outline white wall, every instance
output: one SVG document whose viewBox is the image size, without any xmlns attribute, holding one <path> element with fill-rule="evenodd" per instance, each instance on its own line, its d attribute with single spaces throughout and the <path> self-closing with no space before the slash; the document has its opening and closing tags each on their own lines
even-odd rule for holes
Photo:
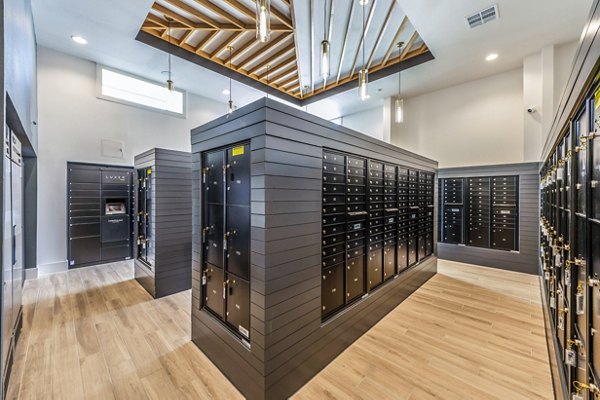
<svg viewBox="0 0 600 400">
<path fill-rule="evenodd" d="M 38 48 L 39 110 L 38 209 L 38 265 L 49 270 L 66 267 L 67 250 L 66 237 L 66 161 L 76 161 L 125 165 L 133 165 L 135 155 L 154 147 L 161 147 L 175 150 L 190 151 L 190 130 L 221 115 L 226 105 L 188 93 L 188 110 L 186 119 L 102 100 L 95 98 L 95 63 L 73 57 L 45 48 Z M 106 158 L 101 155 L 100 145 L 103 138 L 123 141 L 125 146 L 123 159 Z"/>
<path fill-rule="evenodd" d="M 523 162 L 523 73 L 521 68 L 511 71 L 411 98 L 405 100 L 405 123 L 392 127 L 392 143 L 404 148 L 439 161 L 441 167 L 448 167 Z"/>
<path fill-rule="evenodd" d="M 383 107 L 379 107 L 348 115 L 332 120 L 333 122 L 357 131 L 384 141 L 384 120 Z"/>
</svg>

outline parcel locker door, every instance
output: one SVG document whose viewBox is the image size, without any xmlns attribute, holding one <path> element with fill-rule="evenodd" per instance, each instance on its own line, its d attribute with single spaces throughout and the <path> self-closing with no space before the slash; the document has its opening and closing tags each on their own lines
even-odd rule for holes
<svg viewBox="0 0 600 400">
<path fill-rule="evenodd" d="M 327 315 L 334 311 L 343 305 L 344 301 L 344 292 L 343 287 L 344 277 L 344 264 L 341 263 L 325 269 L 322 272 L 322 282 L 321 286 L 322 292 L 322 315 Z"/>
<path fill-rule="evenodd" d="M 592 240 L 591 253 L 590 277 L 593 279 L 600 279 L 600 223 L 595 222 L 591 222 L 591 236 Z M 600 285 L 595 285 L 590 289 L 591 303 L 591 328 L 596 332 L 600 332 Z M 600 334 L 595 334 L 590 337 L 591 344 L 592 364 L 597 377 L 600 372 Z"/>
<path fill-rule="evenodd" d="M 227 244 L 226 254 L 227 272 L 245 280 L 249 280 L 250 276 L 250 208 L 247 206 L 239 206 L 227 206 L 226 242 Z"/>
<path fill-rule="evenodd" d="M 225 296 L 224 289 L 224 277 L 223 270 L 212 265 L 208 264 L 205 270 L 205 280 L 206 278 L 205 292 L 204 305 L 209 309 L 222 318 L 224 318 L 224 305 L 225 301 L 224 296 Z"/>
<path fill-rule="evenodd" d="M 425 236 L 425 255 L 426 257 L 432 255 L 433 253 L 433 234 L 430 230 Z"/>
<path fill-rule="evenodd" d="M 591 207 L 592 213 L 590 217 L 600 221 L 600 137 L 596 137 L 587 145 L 591 147 L 592 166 L 591 177 Z M 596 117 L 597 124 L 600 125 L 600 107 L 596 111 L 599 113 Z"/>
<path fill-rule="evenodd" d="M 226 184 L 227 202 L 228 205 L 250 205 L 250 149 L 249 144 L 244 144 L 228 149 L 227 153 Z"/>
<path fill-rule="evenodd" d="M 383 272 L 384 280 L 390 279 L 394 276 L 396 272 L 395 248 L 395 244 L 392 243 L 384 247 L 383 266 Z"/>
<path fill-rule="evenodd" d="M 227 308 L 226 321 L 239 333 L 245 338 L 249 338 L 250 334 L 250 291 L 249 282 L 228 274 L 227 285 Z"/>
<path fill-rule="evenodd" d="M 204 235 L 204 241 L 205 261 L 219 268 L 223 269 L 223 240 L 224 236 L 223 227 L 223 205 L 208 204 L 204 220 L 205 224 L 203 235 Z"/>
<path fill-rule="evenodd" d="M 576 213 L 575 220 L 575 236 L 574 240 L 575 244 L 573 254 L 576 259 L 585 261 L 582 265 L 571 264 L 570 268 L 574 286 L 570 288 L 575 297 L 576 303 L 571 309 L 575 310 L 579 308 L 572 317 L 575 321 L 579 331 L 583 336 L 584 342 L 586 339 L 586 333 L 588 329 L 586 304 L 587 300 L 587 277 L 588 275 L 586 262 L 587 258 L 587 233 L 586 228 L 587 222 L 586 218 Z M 581 304 L 578 308 L 578 300 Z"/>
<path fill-rule="evenodd" d="M 353 258 L 347 261 L 346 266 L 346 301 L 347 303 L 363 295 L 364 293 L 364 256 L 360 256 L 362 257 Z"/>
<path fill-rule="evenodd" d="M 407 250 L 408 246 L 408 241 L 406 240 L 402 240 L 398 242 L 397 249 L 397 269 L 398 273 L 407 268 L 408 266 L 408 254 Z"/>
<path fill-rule="evenodd" d="M 204 202 L 211 204 L 224 204 L 224 195 L 223 184 L 224 179 L 223 175 L 224 159 L 224 151 L 217 151 L 215 152 L 205 153 L 203 156 L 203 172 Z"/>
<path fill-rule="evenodd" d="M 418 260 L 423 260 L 426 256 L 426 245 L 427 239 L 425 235 L 422 235 L 418 237 Z"/>
<path fill-rule="evenodd" d="M 408 265 L 410 266 L 414 265 L 417 261 L 417 238 L 416 236 L 408 239 L 407 249 L 408 253 Z"/>
<path fill-rule="evenodd" d="M 367 282 L 368 290 L 371 290 L 377 286 L 382 282 L 382 249 L 380 248 L 369 252 L 368 256 L 367 273 Z"/>
</svg>

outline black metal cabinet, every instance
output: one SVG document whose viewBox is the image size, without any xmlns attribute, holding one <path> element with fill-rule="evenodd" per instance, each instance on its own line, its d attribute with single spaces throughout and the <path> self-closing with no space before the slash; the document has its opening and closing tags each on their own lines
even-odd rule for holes
<svg viewBox="0 0 600 400">
<path fill-rule="evenodd" d="M 239 335 L 248 340 L 250 336 L 250 179 L 250 149 L 248 144 L 240 144 L 221 150 L 202 153 L 203 223 L 202 229 L 203 255 L 203 306 L 219 317 Z"/>
<path fill-rule="evenodd" d="M 433 254 L 434 184 L 434 174 L 430 172 L 413 170 L 395 165 L 329 150 L 323 150 L 322 217 L 322 318 L 327 319 L 345 306 L 364 296 L 409 267 Z"/>
<path fill-rule="evenodd" d="M 128 259 L 132 256 L 133 249 L 132 242 L 133 186 L 132 182 L 133 168 L 69 162 L 68 167 L 68 260 L 70 268 L 85 266 Z"/>
<path fill-rule="evenodd" d="M 439 222 L 439 234 L 442 242 L 453 244 L 464 244 L 470 246 L 511 251 L 518 251 L 519 233 L 519 195 L 519 176 L 494 176 L 490 177 L 451 178 L 440 179 L 441 192 L 440 197 L 442 211 Z"/>
</svg>

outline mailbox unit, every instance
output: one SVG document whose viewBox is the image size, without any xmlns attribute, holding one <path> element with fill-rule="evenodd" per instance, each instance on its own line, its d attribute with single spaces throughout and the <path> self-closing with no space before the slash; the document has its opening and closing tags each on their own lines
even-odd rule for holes
<svg viewBox="0 0 600 400">
<path fill-rule="evenodd" d="M 133 207 L 132 182 L 133 168 L 126 167 L 69 162 L 67 166 L 68 194 L 67 214 L 68 254 L 69 268 L 85 266 L 129 259 L 132 255 L 132 217 Z"/>
<path fill-rule="evenodd" d="M 192 131 L 193 174 L 193 214 L 192 339 L 248 399 L 286 399 L 437 271 L 436 239 L 433 227 L 437 206 L 435 200 L 436 162 L 268 99 L 261 99 Z M 338 314 L 341 304 L 348 306 Z"/>
<path fill-rule="evenodd" d="M 155 148 L 135 156 L 135 191 L 136 195 L 134 219 L 135 241 L 135 278 L 153 297 L 158 298 L 189 289 L 191 285 L 192 196 L 191 173 L 191 153 Z"/>
</svg>

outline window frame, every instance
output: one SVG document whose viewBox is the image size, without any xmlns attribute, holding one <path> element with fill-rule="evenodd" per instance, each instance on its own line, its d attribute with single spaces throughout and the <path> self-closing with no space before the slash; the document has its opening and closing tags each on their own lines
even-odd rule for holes
<svg viewBox="0 0 600 400">
<path fill-rule="evenodd" d="M 134 107 L 150 111 L 164 114 L 184 119 L 187 119 L 187 91 L 179 89 L 173 89 L 177 92 L 182 94 L 182 111 L 181 113 L 142 104 L 137 102 L 124 99 L 103 94 L 103 80 L 102 71 L 105 70 L 144 82 L 160 86 L 165 86 L 165 84 L 160 82 L 155 81 L 130 73 L 103 65 L 96 63 L 96 80 L 95 84 L 96 88 L 96 97 L 99 99 Z"/>
</svg>

